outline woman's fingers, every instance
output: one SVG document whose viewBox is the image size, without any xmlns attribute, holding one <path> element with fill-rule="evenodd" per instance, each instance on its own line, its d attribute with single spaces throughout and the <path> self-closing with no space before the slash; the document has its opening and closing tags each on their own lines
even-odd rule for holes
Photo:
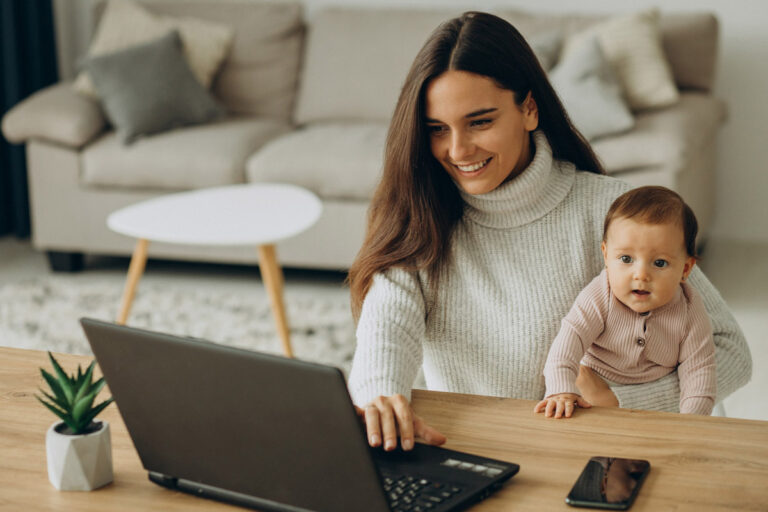
<svg viewBox="0 0 768 512">
<path fill-rule="evenodd" d="M 548 402 L 549 401 L 545 399 L 540 401 L 535 405 L 534 409 L 534 413 L 539 413 L 544 411 L 546 406 Z"/>
<path fill-rule="evenodd" d="M 396 448 L 397 444 L 397 434 L 398 434 L 394 410 L 389 397 L 379 396 L 373 403 L 377 409 L 379 414 L 380 424 L 383 446 L 386 451 L 390 451 Z"/>
<path fill-rule="evenodd" d="M 375 405 L 370 404 L 364 408 L 364 416 L 366 428 L 370 446 L 377 447 L 381 445 L 381 431 L 379 410 Z"/>
<path fill-rule="evenodd" d="M 414 415 L 414 427 L 415 435 L 422 439 L 431 445 L 441 445 L 445 443 L 447 439 L 445 435 L 429 425 L 418 416 Z"/>
<path fill-rule="evenodd" d="M 401 445 L 404 450 L 409 450 L 413 448 L 414 442 L 414 417 L 408 400 L 402 395 L 396 394 L 389 399 L 393 406 L 401 441 Z"/>
<path fill-rule="evenodd" d="M 409 402 L 403 395 L 394 395 L 390 397 L 380 396 L 363 409 L 356 407 L 357 414 L 364 417 L 369 444 L 373 447 L 383 446 L 386 451 L 394 450 L 397 446 L 397 437 L 401 438 L 401 445 L 404 450 L 411 450 L 415 443 L 415 437 L 419 437 L 429 444 L 438 445 L 445 443 L 446 437 L 414 414 Z"/>
<path fill-rule="evenodd" d="M 576 402 L 579 407 L 586 408 L 591 408 L 592 406 L 593 405 L 584 398 L 580 396 L 578 396 L 576 400 Z"/>
</svg>

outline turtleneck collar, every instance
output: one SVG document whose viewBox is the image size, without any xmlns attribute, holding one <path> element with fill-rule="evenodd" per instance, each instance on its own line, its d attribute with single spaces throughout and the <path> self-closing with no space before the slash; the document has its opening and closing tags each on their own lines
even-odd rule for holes
<svg viewBox="0 0 768 512">
<path fill-rule="evenodd" d="M 524 225 L 544 216 L 562 202 L 569 192 L 573 184 L 575 175 L 575 167 L 570 163 L 553 160 L 552 151 L 545 134 L 538 130 L 532 133 L 535 146 L 535 155 L 528 167 L 516 177 L 485 194 L 471 195 L 459 188 L 461 196 L 466 204 L 464 215 L 466 219 L 489 228 L 511 228 Z"/>
</svg>

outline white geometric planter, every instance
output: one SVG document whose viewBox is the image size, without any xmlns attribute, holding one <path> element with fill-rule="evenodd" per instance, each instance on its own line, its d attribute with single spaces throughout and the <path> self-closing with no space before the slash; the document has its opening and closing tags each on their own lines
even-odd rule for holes
<svg viewBox="0 0 768 512">
<path fill-rule="evenodd" d="M 51 483 L 59 490 L 89 491 L 110 483 L 113 479 L 110 430 L 108 422 L 101 420 L 101 429 L 92 433 L 80 435 L 67 435 L 57 432 L 56 428 L 61 422 L 54 423 L 46 433 L 46 446 L 48 473 Z"/>
</svg>

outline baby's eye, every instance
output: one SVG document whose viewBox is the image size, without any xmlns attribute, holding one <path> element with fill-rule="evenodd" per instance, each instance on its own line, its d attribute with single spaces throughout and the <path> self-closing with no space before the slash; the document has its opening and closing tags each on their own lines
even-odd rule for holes
<svg viewBox="0 0 768 512">
<path fill-rule="evenodd" d="M 658 259 L 654 261 L 654 266 L 658 268 L 662 268 L 667 267 L 669 263 L 665 260 L 661 259 Z"/>
<path fill-rule="evenodd" d="M 632 263 L 632 259 L 630 256 L 626 255 L 623 255 L 619 257 L 621 261 L 626 264 Z"/>
</svg>

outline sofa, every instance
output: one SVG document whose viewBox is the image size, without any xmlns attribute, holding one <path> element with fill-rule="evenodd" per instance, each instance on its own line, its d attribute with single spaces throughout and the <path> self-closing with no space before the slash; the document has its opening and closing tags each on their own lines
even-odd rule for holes
<svg viewBox="0 0 768 512">
<path fill-rule="evenodd" d="M 106 218 L 115 209 L 171 192 L 245 182 L 284 182 L 303 186 L 320 196 L 324 213 L 313 228 L 278 245 L 278 259 L 286 267 L 343 270 L 350 266 L 363 240 L 368 204 L 380 175 L 387 126 L 400 89 L 414 55 L 438 23 L 460 13 L 462 9 L 418 8 L 326 7 L 308 15 L 299 1 L 152 0 L 141 4 L 157 15 L 192 17 L 226 24 L 235 30 L 231 49 L 212 82 L 211 93 L 226 108 L 227 116 L 208 123 L 184 127 L 146 137 L 126 146 L 118 140 L 98 100 L 76 93 L 69 82 L 58 83 L 25 99 L 3 117 L 2 132 L 10 142 L 26 144 L 31 210 L 33 246 L 47 253 L 54 270 L 73 270 L 82 267 L 82 254 L 130 255 L 135 241 L 107 229 Z M 668 107 L 636 110 L 632 128 L 590 141 L 608 173 L 637 186 L 657 183 L 678 191 L 695 210 L 705 237 L 714 213 L 714 177 L 718 128 L 726 119 L 726 105 L 713 95 L 719 23 L 712 14 L 704 12 L 661 13 L 659 28 L 662 47 L 680 98 Z M 604 20 L 607 15 L 547 14 L 496 8 L 495 13 L 509 20 L 529 39 L 545 33 L 571 34 Z M 226 263 L 256 263 L 256 251 L 246 248 L 194 247 L 155 243 L 149 257 Z"/>
</svg>

